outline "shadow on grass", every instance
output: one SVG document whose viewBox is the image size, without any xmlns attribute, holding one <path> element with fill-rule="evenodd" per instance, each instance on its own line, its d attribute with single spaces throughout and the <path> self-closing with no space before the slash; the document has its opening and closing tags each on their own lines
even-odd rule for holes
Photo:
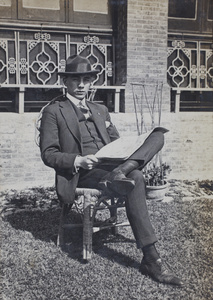
<svg viewBox="0 0 213 300">
<path fill-rule="evenodd" d="M 101 232 L 95 234 L 93 240 L 94 240 L 93 247 L 93 252 L 96 254 L 113 262 L 119 263 L 121 265 L 127 267 L 133 267 L 137 269 L 139 268 L 139 262 L 138 264 L 135 260 L 129 256 L 129 253 L 125 255 L 126 245 L 129 249 L 129 244 L 133 244 L 134 248 L 135 246 L 135 240 L 133 239 L 128 238 L 121 234 L 113 235 L 110 232 L 110 230 L 108 230 L 108 236 L 105 231 Z M 110 246 L 113 245 L 113 247 Z"/>
<path fill-rule="evenodd" d="M 9 222 L 13 228 L 20 230 L 27 231 L 33 235 L 35 239 L 39 239 L 43 241 L 48 242 L 52 241 L 57 234 L 58 228 L 58 224 L 60 213 L 60 208 L 56 209 L 49 209 L 45 210 L 37 209 L 29 209 L 17 210 L 13 212 L 6 213 L 3 218 L 3 220 Z"/>
<path fill-rule="evenodd" d="M 26 231 L 31 233 L 35 239 L 50 243 L 52 242 L 57 243 L 57 239 L 59 220 L 61 210 L 59 208 L 49 209 L 43 210 L 39 209 L 19 210 L 14 212 L 6 213 L 4 216 L 4 221 L 9 222 L 14 229 Z M 121 253 L 121 251 L 110 248 L 110 245 L 118 243 L 123 249 L 125 243 L 136 243 L 133 239 L 128 238 L 121 234 L 113 235 L 111 229 L 105 229 L 93 234 L 93 253 L 125 266 L 130 265 L 134 266 L 136 262 L 127 255 Z M 83 238 L 82 228 L 75 228 L 66 231 L 66 244 L 63 250 L 70 258 L 77 260 L 82 263 L 85 263 L 82 258 L 82 236 Z M 75 223 L 80 223 L 81 219 L 80 215 L 73 211 L 70 214 L 70 222 Z"/>
</svg>

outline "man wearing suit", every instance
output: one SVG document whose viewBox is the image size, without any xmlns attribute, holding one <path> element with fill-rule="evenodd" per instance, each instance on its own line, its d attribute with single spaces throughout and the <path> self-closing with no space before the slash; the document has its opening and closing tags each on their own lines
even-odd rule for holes
<svg viewBox="0 0 213 300">
<path fill-rule="evenodd" d="M 146 204 L 145 189 L 145 184 L 142 172 L 138 169 L 142 169 L 163 146 L 164 140 L 164 130 L 153 132 L 141 147 L 127 160 L 121 163 L 117 162 L 117 165 L 102 165 L 95 155 L 103 146 L 119 138 L 119 134 L 111 121 L 110 116 L 106 107 L 97 103 L 86 101 L 86 97 L 92 82 L 98 72 L 93 69 L 88 59 L 77 55 L 73 55 L 67 59 L 65 72 L 60 72 L 59 75 L 63 76 L 64 83 L 67 88 L 67 93 L 46 107 L 43 111 L 40 130 L 40 142 L 41 156 L 43 161 L 46 165 L 55 169 L 56 173 L 56 188 L 59 200 L 64 203 L 73 203 L 75 195 L 75 187 L 94 188 L 101 189 L 110 194 L 121 195 L 126 195 L 126 211 L 138 248 L 142 249 L 143 257 L 140 268 L 141 273 L 150 276 L 156 281 L 181 286 L 182 284 L 181 280 L 170 271 L 164 271 L 160 257 L 155 247 L 157 239 L 150 221 Z"/>
</svg>

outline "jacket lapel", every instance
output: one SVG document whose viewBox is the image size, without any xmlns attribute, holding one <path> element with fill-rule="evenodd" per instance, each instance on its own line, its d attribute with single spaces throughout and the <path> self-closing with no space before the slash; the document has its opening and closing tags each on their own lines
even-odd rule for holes
<svg viewBox="0 0 213 300">
<path fill-rule="evenodd" d="M 91 111 L 94 123 L 95 123 L 98 131 L 102 138 L 106 145 L 107 144 L 110 142 L 110 139 L 106 129 L 105 121 L 101 115 L 99 110 L 93 105 L 88 101 L 87 104 Z"/>
<path fill-rule="evenodd" d="M 61 113 L 66 123 L 68 128 L 73 135 L 77 140 L 82 147 L 82 142 L 80 133 L 80 129 L 78 123 L 78 119 L 76 114 L 68 98 L 67 100 L 60 102 L 60 107 Z"/>
</svg>

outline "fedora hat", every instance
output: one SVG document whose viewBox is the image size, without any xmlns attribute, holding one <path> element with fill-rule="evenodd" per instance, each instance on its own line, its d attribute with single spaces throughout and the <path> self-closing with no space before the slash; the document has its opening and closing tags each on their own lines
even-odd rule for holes
<svg viewBox="0 0 213 300">
<path fill-rule="evenodd" d="M 65 71 L 63 72 L 58 72 L 58 75 L 65 75 L 63 76 L 72 75 L 76 75 L 89 74 L 94 75 L 98 73 L 99 73 L 99 71 L 93 69 L 91 64 L 89 60 L 86 58 L 79 55 L 71 55 L 66 61 Z"/>
</svg>

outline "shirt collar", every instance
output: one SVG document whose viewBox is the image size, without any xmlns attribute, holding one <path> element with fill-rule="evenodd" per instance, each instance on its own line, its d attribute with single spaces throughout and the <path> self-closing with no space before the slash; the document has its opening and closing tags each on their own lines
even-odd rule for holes
<svg viewBox="0 0 213 300">
<path fill-rule="evenodd" d="M 74 97 L 68 93 L 66 94 L 68 95 L 66 95 L 69 100 L 78 107 L 80 103 L 84 106 L 88 106 L 86 104 L 85 97 L 83 100 L 79 100 Z"/>
</svg>

